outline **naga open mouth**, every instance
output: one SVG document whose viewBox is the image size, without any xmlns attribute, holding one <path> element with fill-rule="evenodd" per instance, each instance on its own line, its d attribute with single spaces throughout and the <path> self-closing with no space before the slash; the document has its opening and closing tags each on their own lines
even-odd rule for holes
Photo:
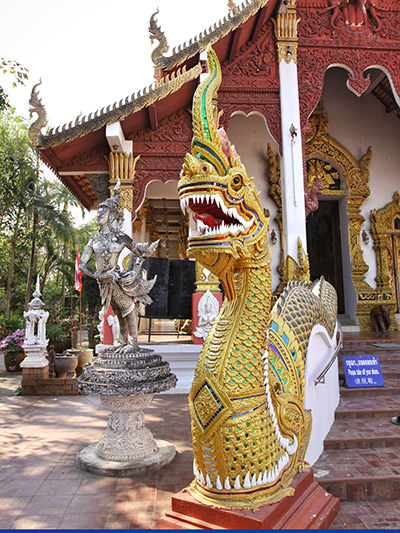
<svg viewBox="0 0 400 533">
<path fill-rule="evenodd" d="M 252 225 L 254 221 L 254 215 L 249 221 L 240 215 L 235 207 L 226 207 L 221 197 L 217 194 L 194 194 L 183 197 L 180 202 L 181 208 L 184 213 L 188 211 L 189 217 L 189 238 L 195 238 L 229 234 L 235 235 L 240 232 L 245 233 Z"/>
</svg>

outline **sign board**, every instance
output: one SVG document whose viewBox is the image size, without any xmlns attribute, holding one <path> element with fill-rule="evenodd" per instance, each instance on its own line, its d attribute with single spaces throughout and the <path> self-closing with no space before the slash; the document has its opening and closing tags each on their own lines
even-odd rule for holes
<svg viewBox="0 0 400 533">
<path fill-rule="evenodd" d="M 346 378 L 346 383 L 347 387 L 383 387 L 384 383 L 378 356 L 368 355 L 361 356 L 343 356 L 343 361 Z"/>
</svg>

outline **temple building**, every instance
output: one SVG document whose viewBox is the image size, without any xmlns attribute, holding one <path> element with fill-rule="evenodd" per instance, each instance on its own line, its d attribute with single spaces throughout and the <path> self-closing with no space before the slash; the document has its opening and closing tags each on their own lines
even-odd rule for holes
<svg viewBox="0 0 400 533">
<path fill-rule="evenodd" d="M 215 50 L 222 68 L 222 83 L 218 93 L 219 125 L 224 128 L 260 192 L 260 201 L 270 216 L 269 241 L 272 257 L 272 289 L 276 299 L 289 279 L 302 279 L 308 269 L 311 280 L 323 275 L 337 289 L 340 320 L 356 330 L 371 331 L 370 310 L 378 304 L 391 305 L 391 330 L 397 330 L 400 313 L 400 109 L 400 2 L 387 0 L 248 0 L 239 6 L 229 1 L 226 16 L 222 21 L 210 20 L 210 28 L 168 53 L 167 39 L 153 14 L 149 24 L 150 37 L 158 42 L 151 55 L 156 75 L 152 85 L 112 105 L 43 134 L 41 101 L 33 94 L 32 105 L 40 117 L 30 128 L 30 135 L 42 159 L 87 209 L 97 209 L 120 177 L 122 205 L 132 237 L 139 242 L 160 239 L 159 257 L 185 261 L 185 242 L 188 224 L 180 209 L 176 187 L 185 154 L 190 151 L 192 136 L 191 108 L 194 91 L 205 74 L 205 54 L 209 44 Z M 205 293 L 209 286 L 204 282 L 201 289 Z"/>
</svg>

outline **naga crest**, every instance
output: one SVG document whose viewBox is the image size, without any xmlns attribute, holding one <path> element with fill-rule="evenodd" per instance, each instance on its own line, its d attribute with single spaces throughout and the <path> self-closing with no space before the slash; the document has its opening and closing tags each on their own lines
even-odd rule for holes
<svg viewBox="0 0 400 533">
<path fill-rule="evenodd" d="M 191 153 L 186 154 L 178 183 L 178 191 L 182 211 L 189 214 L 188 256 L 195 258 L 221 279 L 227 298 L 232 299 L 236 296 L 233 281 L 233 273 L 239 265 L 245 267 L 256 260 L 259 264 L 267 258 L 268 254 L 266 238 L 269 220 L 265 216 L 258 198 L 259 193 L 254 185 L 253 178 L 248 177 L 246 170 L 223 128 L 218 128 L 218 111 L 216 103 L 216 94 L 221 82 L 221 68 L 217 57 L 213 49 L 209 47 L 207 57 L 209 75 L 199 86 L 194 96 L 192 113 L 193 127 L 193 135 Z"/>
</svg>

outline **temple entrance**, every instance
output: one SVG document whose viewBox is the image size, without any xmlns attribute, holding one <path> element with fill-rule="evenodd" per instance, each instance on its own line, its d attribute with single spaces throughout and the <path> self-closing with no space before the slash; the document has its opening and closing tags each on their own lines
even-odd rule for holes
<svg viewBox="0 0 400 533">
<path fill-rule="evenodd" d="M 392 248 L 393 260 L 391 265 L 388 265 L 388 269 L 395 298 L 395 306 L 394 313 L 400 313 L 400 235 L 387 236 L 392 239 Z"/>
<path fill-rule="evenodd" d="M 339 208 L 338 201 L 320 199 L 318 211 L 313 212 L 308 216 L 306 225 L 307 235 L 307 248 L 309 257 L 310 269 L 310 279 L 313 281 L 323 275 L 325 279 L 333 285 L 337 291 L 338 301 L 338 314 L 344 314 L 344 308 L 343 276 L 340 229 Z"/>
</svg>

